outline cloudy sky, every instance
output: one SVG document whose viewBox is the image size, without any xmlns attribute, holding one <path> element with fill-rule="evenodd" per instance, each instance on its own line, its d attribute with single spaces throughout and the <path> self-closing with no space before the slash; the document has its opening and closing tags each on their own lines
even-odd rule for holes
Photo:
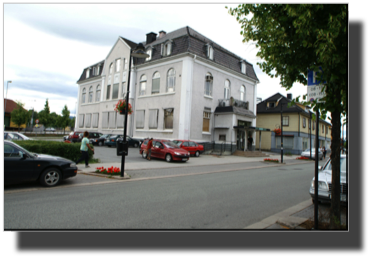
<svg viewBox="0 0 380 273">
<path fill-rule="evenodd" d="M 256 64 L 258 60 L 256 56 L 257 50 L 253 44 L 243 44 L 240 32 L 240 26 L 234 17 L 229 14 L 225 6 L 235 6 L 226 4 L 4 4 L 4 97 L 24 103 L 26 109 L 42 110 L 48 97 L 51 112 L 60 114 L 65 104 L 74 116 L 78 89 L 76 83 L 85 67 L 103 60 L 107 55 L 120 35 L 137 43 L 144 41 L 147 33 L 153 32 L 157 33 L 162 30 L 170 32 L 185 26 L 189 26 L 234 53 L 253 64 L 260 82 L 258 89 L 258 96 L 264 99 L 278 92 L 286 94 L 286 90 L 280 86 L 278 79 L 272 79 L 262 72 Z M 306 86 L 296 85 L 290 92 L 295 96 L 306 94 Z M 9 84 L 7 93 L 6 84 L 9 80 L 13 81 Z"/>
</svg>

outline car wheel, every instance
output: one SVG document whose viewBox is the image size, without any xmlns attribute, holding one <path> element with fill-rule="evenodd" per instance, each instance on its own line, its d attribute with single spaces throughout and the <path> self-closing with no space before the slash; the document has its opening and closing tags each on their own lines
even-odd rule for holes
<svg viewBox="0 0 380 273">
<path fill-rule="evenodd" d="M 103 146 L 103 142 L 100 141 L 98 144 L 98 146 Z"/>
<path fill-rule="evenodd" d="M 197 151 L 195 153 L 195 157 L 199 157 L 200 153 L 201 152 Z"/>
<path fill-rule="evenodd" d="M 172 160 L 172 156 L 169 154 L 168 153 L 165 157 L 165 158 L 167 162 L 171 162 Z"/>
<path fill-rule="evenodd" d="M 61 180 L 62 178 L 61 172 L 56 168 L 50 168 L 46 170 L 45 170 L 40 177 L 40 182 L 43 186 L 50 187 L 56 186 Z"/>
<path fill-rule="evenodd" d="M 137 148 L 138 147 L 138 143 L 134 143 L 134 147 Z"/>
</svg>

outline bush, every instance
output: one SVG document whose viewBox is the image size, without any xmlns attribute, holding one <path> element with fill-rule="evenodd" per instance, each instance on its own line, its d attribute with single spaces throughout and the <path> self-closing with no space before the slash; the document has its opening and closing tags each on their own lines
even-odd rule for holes
<svg viewBox="0 0 380 273">
<path fill-rule="evenodd" d="M 55 141 L 33 140 L 27 140 L 25 141 L 13 141 L 13 142 L 27 150 L 32 153 L 43 154 L 58 156 L 74 161 L 78 160 L 81 155 L 80 150 L 81 143 L 68 143 Z M 93 160 L 93 152 L 89 148 L 89 160 Z M 91 148 L 93 146 L 90 144 Z"/>
</svg>

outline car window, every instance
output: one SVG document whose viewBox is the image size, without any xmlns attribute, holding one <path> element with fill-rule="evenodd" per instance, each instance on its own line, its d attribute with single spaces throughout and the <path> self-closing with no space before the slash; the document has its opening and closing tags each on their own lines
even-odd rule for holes
<svg viewBox="0 0 380 273">
<path fill-rule="evenodd" d="M 166 147 L 171 148 L 178 148 L 180 147 L 173 142 L 171 141 L 164 141 L 163 143 Z"/>
<path fill-rule="evenodd" d="M 4 144 L 4 157 L 22 157 L 22 153 L 20 154 L 21 151 L 15 147 L 12 147 L 14 146 L 8 144 Z"/>
<path fill-rule="evenodd" d="M 198 145 L 194 142 L 189 142 L 190 146 L 192 147 L 196 147 Z"/>
<path fill-rule="evenodd" d="M 181 141 L 175 140 L 173 140 L 174 143 L 178 145 Z"/>
<path fill-rule="evenodd" d="M 148 141 L 148 139 L 146 139 L 143 144 L 146 145 L 147 145 Z"/>
<path fill-rule="evenodd" d="M 189 142 L 185 142 L 184 141 L 183 146 L 188 147 L 189 146 Z"/>
</svg>

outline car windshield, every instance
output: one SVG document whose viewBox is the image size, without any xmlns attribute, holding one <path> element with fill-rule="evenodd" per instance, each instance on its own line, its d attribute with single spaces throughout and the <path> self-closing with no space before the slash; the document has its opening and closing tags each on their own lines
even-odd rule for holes
<svg viewBox="0 0 380 273">
<path fill-rule="evenodd" d="M 177 146 L 180 142 L 181 144 L 181 141 L 175 140 L 171 142 L 175 143 Z"/>
<path fill-rule="evenodd" d="M 13 152 L 23 151 L 21 152 L 25 153 L 31 157 L 37 157 L 38 155 L 34 153 L 29 152 L 29 151 L 24 148 L 23 148 L 18 145 L 14 143 L 12 144 L 17 147 L 16 148 L 15 150 L 10 144 L 9 146 L 6 142 L 5 144 L 7 144 L 7 148 L 9 149 L 9 148 L 13 149 Z M 6 153 L 6 148 L 5 151 Z"/>
<path fill-rule="evenodd" d="M 340 160 L 340 171 L 342 172 L 346 172 L 346 157 L 341 157 Z M 326 170 L 332 170 L 332 167 L 331 160 L 330 160 L 325 169 Z"/>
<path fill-rule="evenodd" d="M 172 141 L 164 141 L 163 144 L 168 148 L 179 148 L 177 144 Z"/>
</svg>

